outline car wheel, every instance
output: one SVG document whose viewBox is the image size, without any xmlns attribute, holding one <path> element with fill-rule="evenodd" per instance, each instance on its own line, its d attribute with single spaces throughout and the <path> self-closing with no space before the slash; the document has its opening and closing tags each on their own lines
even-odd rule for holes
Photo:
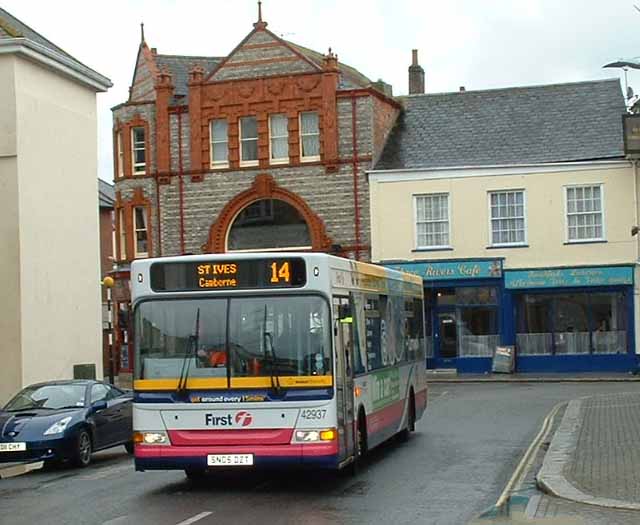
<svg viewBox="0 0 640 525">
<path fill-rule="evenodd" d="M 83 468 L 88 466 L 91 462 L 92 446 L 90 434 L 85 430 L 81 430 L 76 437 L 76 445 L 72 461 L 75 466 Z"/>
<path fill-rule="evenodd" d="M 134 444 L 133 442 L 129 442 L 124 444 L 125 449 L 128 454 L 134 454 Z"/>
</svg>

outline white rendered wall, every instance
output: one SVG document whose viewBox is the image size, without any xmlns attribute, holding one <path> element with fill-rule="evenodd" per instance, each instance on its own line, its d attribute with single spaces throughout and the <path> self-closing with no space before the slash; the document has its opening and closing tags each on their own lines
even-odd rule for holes
<svg viewBox="0 0 640 525">
<path fill-rule="evenodd" d="M 16 62 L 16 85 L 18 132 L 17 141 L 18 151 L 20 237 L 21 334 L 23 359 L 22 380 L 24 384 L 51 379 L 73 377 L 73 364 L 95 364 L 98 377 L 102 377 L 99 236 L 98 222 L 96 95 L 94 91 L 31 62 L 18 58 Z"/>
</svg>

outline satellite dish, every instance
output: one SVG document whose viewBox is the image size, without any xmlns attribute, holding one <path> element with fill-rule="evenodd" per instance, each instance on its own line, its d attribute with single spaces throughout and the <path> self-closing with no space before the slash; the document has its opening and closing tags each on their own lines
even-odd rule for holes
<svg viewBox="0 0 640 525">
<path fill-rule="evenodd" d="M 631 86 L 628 86 L 627 89 L 627 93 L 626 93 L 628 101 L 634 97 L 634 92 Z"/>
</svg>

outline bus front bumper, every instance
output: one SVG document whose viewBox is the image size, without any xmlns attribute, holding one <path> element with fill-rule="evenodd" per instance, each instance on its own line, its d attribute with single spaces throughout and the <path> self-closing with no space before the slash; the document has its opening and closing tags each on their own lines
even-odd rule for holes
<svg viewBox="0 0 640 525">
<path fill-rule="evenodd" d="M 209 467 L 207 463 L 207 455 L 218 454 L 253 454 L 253 467 L 224 467 L 237 469 L 241 468 L 298 467 L 306 467 L 328 469 L 337 469 L 339 464 L 338 449 L 338 443 L 334 442 L 326 443 L 250 446 L 157 446 L 135 445 L 135 467 L 137 471 L 158 470 L 204 469 L 214 471 L 221 467 Z"/>
</svg>

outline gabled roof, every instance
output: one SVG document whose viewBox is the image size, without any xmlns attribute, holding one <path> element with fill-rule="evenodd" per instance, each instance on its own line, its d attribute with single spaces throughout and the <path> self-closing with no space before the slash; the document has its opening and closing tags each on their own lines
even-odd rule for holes
<svg viewBox="0 0 640 525">
<path fill-rule="evenodd" d="M 114 186 L 105 181 L 101 179 L 98 179 L 99 184 L 98 188 L 99 200 L 99 208 L 114 208 L 115 202 L 115 193 Z"/>
<path fill-rule="evenodd" d="M 0 7 L 0 44 L 8 45 L 11 43 L 21 43 L 25 42 L 33 44 L 30 47 L 36 50 L 44 51 L 48 57 L 70 67 L 76 71 L 89 78 L 98 86 L 104 90 L 112 85 L 110 81 L 106 78 L 76 59 L 12 15 Z"/>
<path fill-rule="evenodd" d="M 196 65 L 203 67 L 205 71 L 205 77 L 222 61 L 223 57 L 190 56 L 172 55 L 159 55 L 155 55 L 155 60 L 159 70 L 168 69 L 172 75 L 172 79 L 174 84 L 174 96 L 184 96 L 183 104 L 187 102 L 188 92 L 188 79 L 189 71 Z M 173 103 L 176 102 L 175 97 Z"/>
<path fill-rule="evenodd" d="M 338 65 L 340 73 L 339 89 L 350 89 L 368 87 L 372 83 L 370 79 L 356 69 L 341 62 L 338 62 Z M 318 52 L 299 45 L 292 42 L 286 41 L 289 45 L 298 51 L 320 67 L 322 67 L 324 55 Z"/>
<path fill-rule="evenodd" d="M 389 138 L 375 169 L 429 168 L 562 162 L 620 158 L 624 157 L 621 118 L 626 109 L 618 78 L 572 83 L 448 93 L 413 95 L 401 98 L 404 108 Z"/>
</svg>

